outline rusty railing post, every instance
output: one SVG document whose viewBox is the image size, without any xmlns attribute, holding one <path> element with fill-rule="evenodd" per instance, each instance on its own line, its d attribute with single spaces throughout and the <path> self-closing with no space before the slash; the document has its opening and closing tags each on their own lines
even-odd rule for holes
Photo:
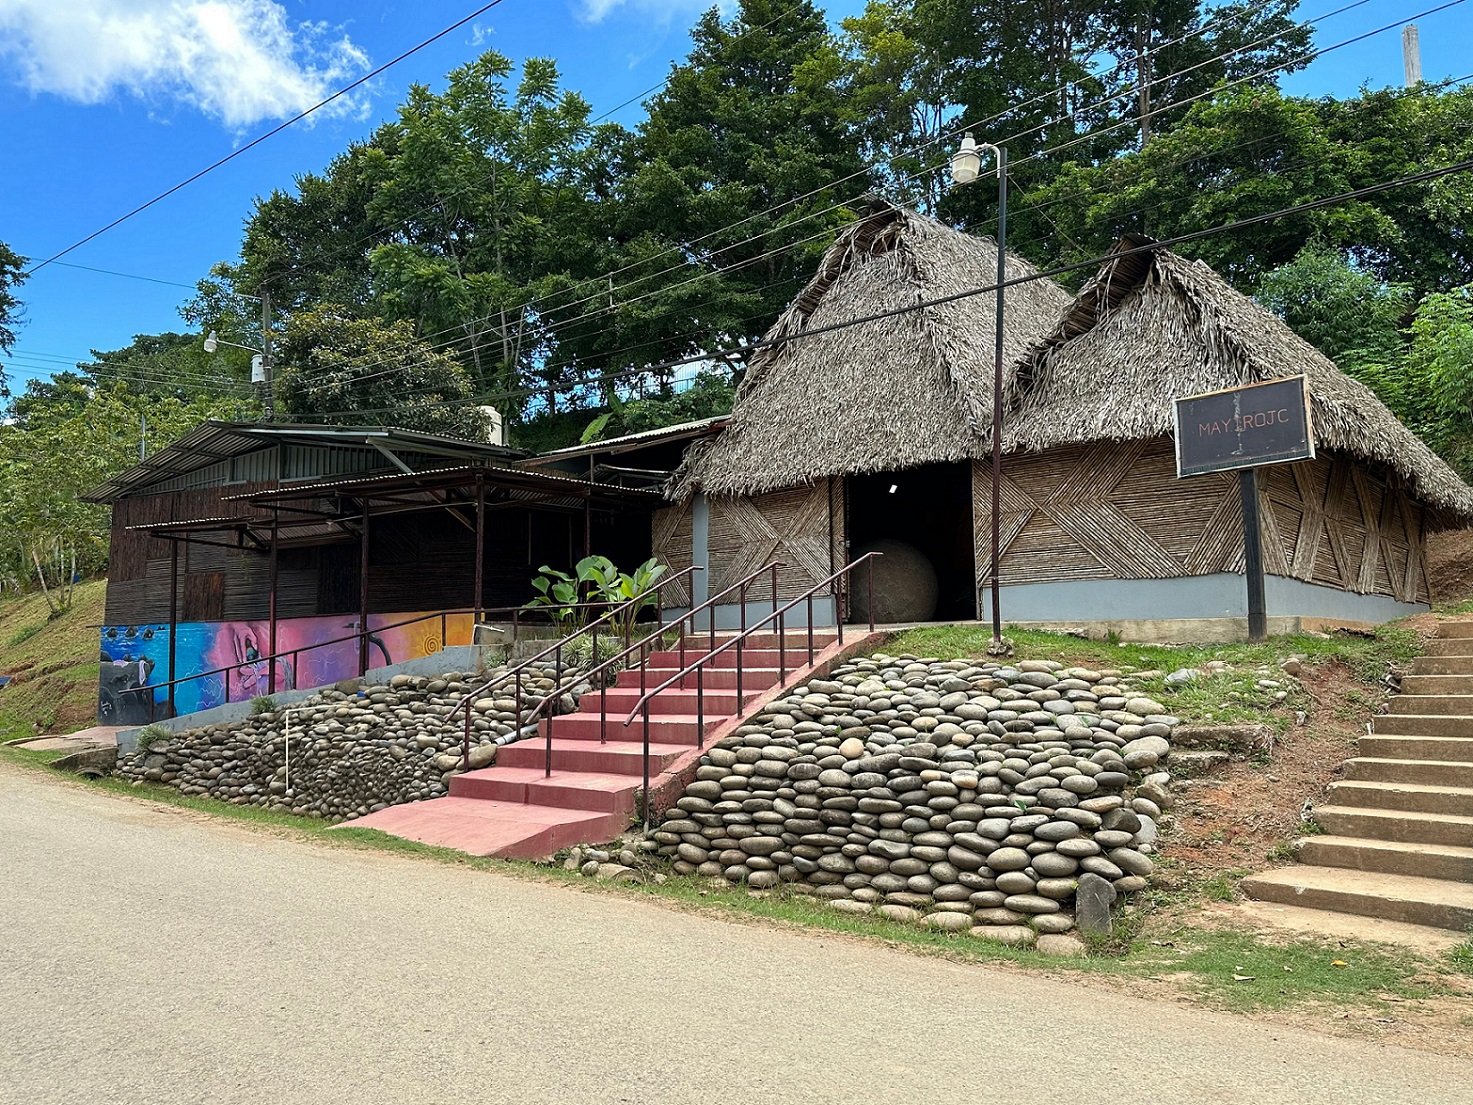
<svg viewBox="0 0 1473 1105">
<path fill-rule="evenodd" d="M 642 797 L 644 831 L 648 833 L 651 822 L 650 767 L 649 759 L 650 755 L 650 706 L 647 700 L 644 704 L 643 717 L 643 752 Z"/>
<path fill-rule="evenodd" d="M 466 772 L 470 771 L 470 761 L 471 721 L 472 702 L 468 697 L 465 703 L 465 716 L 463 738 L 462 770 Z"/>
<path fill-rule="evenodd" d="M 552 745 L 554 725 L 553 721 L 558 703 L 554 700 L 548 708 L 546 717 L 542 719 L 546 729 L 545 758 L 545 777 L 550 777 L 552 769 Z M 562 664 L 561 659 L 561 642 L 554 651 L 554 683 L 553 694 L 557 693 L 561 685 Z"/>
<path fill-rule="evenodd" d="M 874 590 L 873 571 L 874 557 L 870 556 L 867 561 L 868 607 L 868 619 L 869 633 L 874 634 L 876 625 L 874 601 Z"/>
</svg>

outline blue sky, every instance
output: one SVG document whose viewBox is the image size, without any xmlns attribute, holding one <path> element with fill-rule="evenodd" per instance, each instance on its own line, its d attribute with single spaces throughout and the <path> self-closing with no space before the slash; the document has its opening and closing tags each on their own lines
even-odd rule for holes
<svg viewBox="0 0 1473 1105">
<path fill-rule="evenodd" d="M 30 257 L 45 257 L 106 223 L 308 104 L 480 6 L 472 0 L 370 3 L 316 0 L 0 0 L 0 117 L 5 120 L 0 155 L 0 239 Z M 514 58 L 548 55 L 600 113 L 658 83 L 689 48 L 688 27 L 710 0 L 506 0 L 487 16 L 391 69 L 333 114 L 287 131 L 66 258 L 67 262 L 191 285 L 215 261 L 233 257 L 253 197 L 290 184 L 297 173 L 319 169 L 337 152 L 390 115 L 410 82 L 437 84 L 447 70 L 492 47 Z M 14 388 L 86 356 L 89 349 L 124 346 L 134 334 L 184 328 L 177 311 L 187 289 L 52 265 L 23 287 L 27 318 L 8 368 Z M 1294 93 L 1344 95 L 1401 81 L 1400 35 L 1390 32 L 1326 55 L 1284 83 Z M 1424 76 L 1434 82 L 1472 72 L 1473 3 L 1420 19 Z M 1317 26 L 1316 44 L 1327 46 L 1435 4 L 1373 0 Z M 1310 20 L 1340 6 L 1343 0 L 1304 1 L 1298 16 Z M 836 0 L 823 6 L 834 21 L 863 8 L 862 0 Z M 614 117 L 631 124 L 642 114 L 636 103 Z"/>
</svg>

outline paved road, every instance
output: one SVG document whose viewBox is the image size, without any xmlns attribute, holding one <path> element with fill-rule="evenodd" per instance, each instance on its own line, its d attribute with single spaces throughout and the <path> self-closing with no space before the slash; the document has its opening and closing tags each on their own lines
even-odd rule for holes
<svg viewBox="0 0 1473 1105">
<path fill-rule="evenodd" d="M 940 962 L 821 936 L 731 925 L 639 902 L 387 856 L 322 849 L 66 786 L 0 766 L 0 1100 L 4 1105 L 234 1103 L 634 1103 L 1033 1102 L 1259 1103 L 1468 1103 L 1473 1064 L 1258 1024 L 1054 980 Z"/>
</svg>

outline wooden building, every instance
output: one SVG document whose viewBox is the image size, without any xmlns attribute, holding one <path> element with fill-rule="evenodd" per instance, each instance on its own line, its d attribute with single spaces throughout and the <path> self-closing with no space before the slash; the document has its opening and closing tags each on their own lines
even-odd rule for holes
<svg viewBox="0 0 1473 1105">
<path fill-rule="evenodd" d="M 107 713 L 109 678 L 123 690 L 155 687 L 236 661 L 255 664 L 290 647 L 322 661 L 316 675 L 343 678 L 324 658 L 340 654 L 325 642 L 425 613 L 463 611 L 464 644 L 472 621 L 488 611 L 518 607 L 532 598 L 531 578 L 542 563 L 566 568 L 593 549 L 627 565 L 649 557 L 650 514 L 662 501 L 647 479 L 602 480 L 522 465 L 526 455 L 503 447 L 397 429 L 208 422 L 88 494 L 87 500 L 112 506 L 109 578 L 102 641 L 103 713 Z M 238 696 L 229 675 L 210 688 L 189 684 L 191 708 Z M 355 665 L 351 649 L 335 663 L 366 668 L 369 640 L 362 638 Z M 264 694 L 281 686 L 277 664 L 263 681 L 245 679 Z M 414 639 L 403 646 L 424 652 L 451 642 L 440 630 L 433 646 Z"/>
<path fill-rule="evenodd" d="M 1007 354 L 1000 577 L 1004 617 L 1011 621 L 1065 622 L 1240 618 L 1246 614 L 1241 506 L 1235 475 L 1175 477 L 1172 399 L 1301 373 L 1308 378 L 1318 459 L 1266 470 L 1259 485 L 1269 613 L 1371 623 L 1425 608 L 1429 598 L 1423 554 L 1426 532 L 1473 520 L 1473 492 L 1368 390 L 1205 266 L 1130 237 L 1074 299 L 1046 279 L 1009 287 L 1003 330 Z M 974 296 L 897 315 L 885 312 L 994 282 L 995 244 L 958 233 L 908 211 L 885 206 L 854 225 L 830 248 L 817 274 L 767 336 L 787 340 L 756 355 L 723 432 L 690 448 L 671 488 L 672 504 L 656 514 L 654 548 L 672 563 L 705 562 L 715 588 L 771 556 L 787 562 L 786 589 L 794 594 L 877 542 L 903 542 L 914 556 L 892 565 L 888 588 L 900 595 L 914 563 L 935 576 L 935 602 L 905 618 L 988 618 L 993 296 Z M 855 317 L 867 322 L 805 338 L 805 331 Z M 1025 262 L 1009 260 L 1009 278 L 1034 272 Z M 837 592 L 828 612 L 855 613 Z"/>
</svg>

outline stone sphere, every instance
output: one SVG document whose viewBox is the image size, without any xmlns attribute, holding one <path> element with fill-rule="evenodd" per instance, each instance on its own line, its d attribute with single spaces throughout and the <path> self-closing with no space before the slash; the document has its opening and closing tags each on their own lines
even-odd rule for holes
<svg viewBox="0 0 1473 1105">
<path fill-rule="evenodd" d="M 867 544 L 853 554 L 856 558 L 872 550 L 884 554 L 859 566 L 850 573 L 851 616 L 856 623 L 870 620 L 869 603 L 869 571 L 873 565 L 874 622 L 881 624 L 930 620 L 937 611 L 939 590 L 936 572 L 930 560 L 914 546 L 898 540 L 882 539 Z"/>
</svg>

